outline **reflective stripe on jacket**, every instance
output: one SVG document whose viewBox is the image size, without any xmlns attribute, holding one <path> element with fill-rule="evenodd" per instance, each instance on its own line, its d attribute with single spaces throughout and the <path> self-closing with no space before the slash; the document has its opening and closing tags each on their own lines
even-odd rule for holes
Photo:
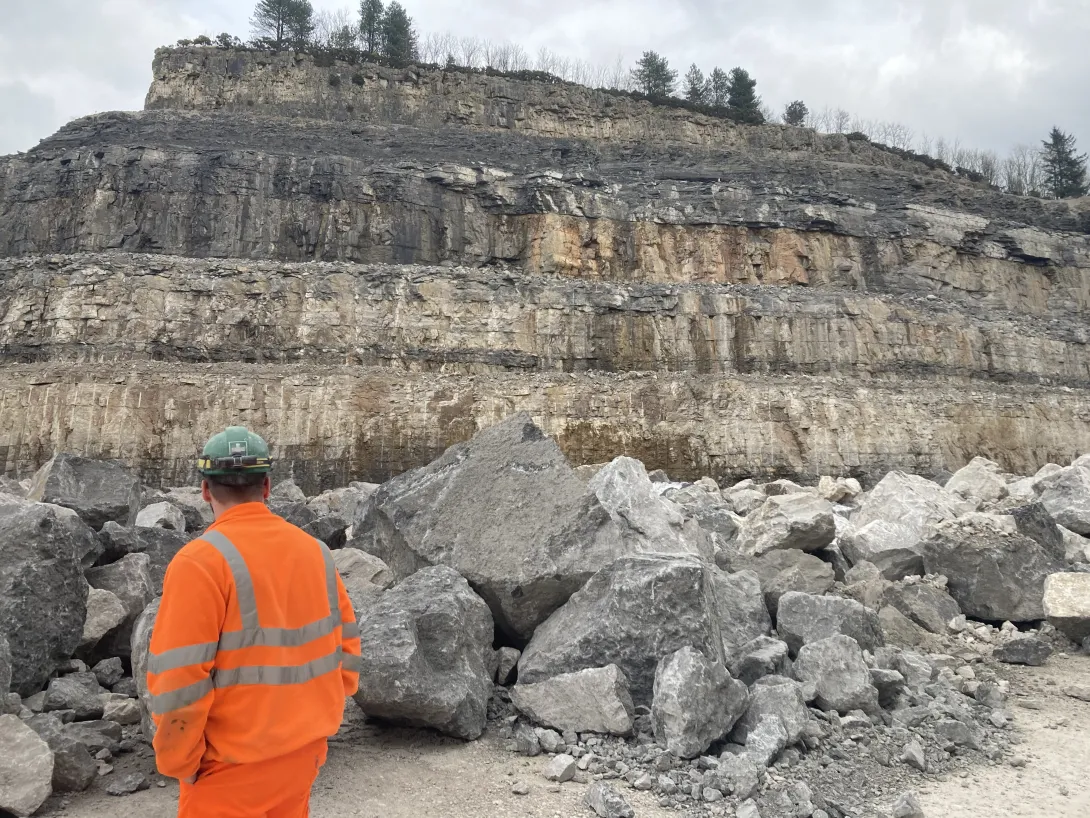
<svg viewBox="0 0 1090 818">
<path fill-rule="evenodd" d="M 203 760 L 230 763 L 254 763 L 281 756 L 336 733 L 342 721 L 345 697 L 355 692 L 358 682 L 360 643 L 354 612 L 327 546 L 270 512 L 262 503 L 249 503 L 229 509 L 198 539 L 185 546 L 173 559 L 166 574 L 163 596 L 153 632 L 147 672 L 152 714 L 158 730 L 154 742 L 159 772 L 181 779 L 194 774 Z"/>
</svg>

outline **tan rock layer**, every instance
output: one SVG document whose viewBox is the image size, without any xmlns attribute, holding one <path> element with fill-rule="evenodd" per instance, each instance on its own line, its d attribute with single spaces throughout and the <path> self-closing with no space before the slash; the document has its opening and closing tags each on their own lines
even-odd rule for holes
<svg viewBox="0 0 1090 818">
<path fill-rule="evenodd" d="M 1023 387 L 935 388 L 934 383 L 861 384 L 829 378 L 685 375 L 515 374 L 472 377 L 346 367 L 230 365 L 9 365 L 0 370 L 0 455 L 5 473 L 24 477 L 60 448 L 96 457 L 119 458 L 140 468 L 148 481 L 176 484 L 192 479 L 193 458 L 208 434 L 238 421 L 250 424 L 273 440 L 281 474 L 293 473 L 309 490 L 343 484 L 350 479 L 381 480 L 430 460 L 443 448 L 512 413 L 528 410 L 575 463 L 594 463 L 627 453 L 682 479 L 710 474 L 726 482 L 744 476 L 790 475 L 805 480 L 823 474 L 854 474 L 868 479 L 895 468 L 924 473 L 956 469 L 982 453 L 1016 473 L 1032 473 L 1047 461 L 1065 462 L 1090 449 L 1090 392 Z"/>
<path fill-rule="evenodd" d="M 949 379 L 976 378 L 1090 387 L 1090 337 L 1085 333 L 994 310 L 971 317 L 935 300 L 871 296 L 850 291 L 687 285 L 649 286 L 548 279 L 490 270 L 315 263 L 287 264 L 187 259 L 144 255 L 106 254 L 0 260 L 0 358 L 12 361 L 122 362 L 128 360 L 285 362 L 386 365 L 409 370 L 490 374 L 513 370 L 566 371 L 688 371 L 702 373 L 831 373 L 867 377 L 935 376 L 940 387 Z"/>
</svg>

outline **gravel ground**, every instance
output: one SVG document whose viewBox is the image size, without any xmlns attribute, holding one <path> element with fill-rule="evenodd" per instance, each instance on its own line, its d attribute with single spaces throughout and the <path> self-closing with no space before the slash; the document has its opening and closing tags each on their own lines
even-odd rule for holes
<svg viewBox="0 0 1090 818">
<path fill-rule="evenodd" d="M 496 734 L 469 745 L 422 731 L 368 726 L 351 728 L 334 743 L 329 761 L 316 787 L 312 817 L 381 816 L 385 818 L 515 818 L 584 818 L 590 814 L 582 805 L 585 784 L 551 785 L 540 776 L 546 757 L 528 759 L 510 753 Z M 1090 766 L 1090 704 L 1066 695 L 1064 691 L 1080 684 L 1090 690 L 1090 658 L 1059 656 L 1042 669 L 1003 668 L 1013 687 L 1009 709 L 1016 721 L 1014 756 L 997 763 L 984 763 L 936 778 L 915 774 L 902 779 L 906 787 L 918 790 L 928 818 L 996 818 L 1004 815 L 1025 818 L 1086 818 L 1090 813 L 1090 790 L 1083 785 Z M 173 782 L 118 800 L 103 793 L 104 778 L 89 792 L 76 797 L 51 800 L 43 815 L 71 818 L 115 818 L 119 810 L 144 818 L 173 818 L 178 790 Z M 640 818 L 682 814 L 658 807 L 654 795 L 624 791 Z M 137 753 L 118 760 L 115 775 L 133 770 L 153 771 L 150 755 Z M 529 795 L 515 796 L 511 790 L 516 781 L 529 784 Z M 875 802 L 888 809 L 899 793 L 893 792 Z"/>
</svg>

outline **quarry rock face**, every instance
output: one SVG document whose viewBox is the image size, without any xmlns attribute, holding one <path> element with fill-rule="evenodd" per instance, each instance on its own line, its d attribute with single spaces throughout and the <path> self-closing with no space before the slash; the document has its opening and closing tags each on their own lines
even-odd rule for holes
<svg viewBox="0 0 1090 818">
<path fill-rule="evenodd" d="M 56 451 L 125 461 L 150 484 L 183 485 L 192 481 L 192 455 L 213 428 L 234 419 L 277 430 L 278 473 L 312 494 L 363 479 L 379 482 L 418 467 L 504 417 L 527 411 L 574 463 L 605 463 L 622 453 L 679 479 L 790 476 L 801 482 L 851 474 L 869 485 L 891 469 L 930 475 L 953 473 L 981 454 L 1003 471 L 1025 474 L 1090 450 L 1086 314 L 1090 306 L 1090 213 L 1083 204 L 1007 196 L 860 141 L 781 126 L 753 127 L 574 86 L 445 71 L 317 64 L 310 56 L 182 47 L 158 51 L 146 110 L 80 119 L 26 154 L 0 159 L 0 403 L 26 411 L 0 414 L 2 472 L 27 478 Z M 970 472 L 958 479 L 965 493 L 1001 494 L 994 477 Z M 1079 526 L 1078 504 L 1061 498 L 1068 520 Z"/>
</svg>

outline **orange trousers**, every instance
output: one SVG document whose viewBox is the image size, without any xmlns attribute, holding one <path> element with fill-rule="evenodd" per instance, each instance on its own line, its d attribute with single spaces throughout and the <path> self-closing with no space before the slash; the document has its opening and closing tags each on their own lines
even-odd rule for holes
<svg viewBox="0 0 1090 818">
<path fill-rule="evenodd" d="M 290 754 L 263 762 L 248 764 L 230 764 L 219 762 L 203 762 L 196 781 L 193 785 L 181 783 L 178 818 L 308 818 L 311 789 L 327 756 L 327 741 L 322 739 Z"/>
</svg>

